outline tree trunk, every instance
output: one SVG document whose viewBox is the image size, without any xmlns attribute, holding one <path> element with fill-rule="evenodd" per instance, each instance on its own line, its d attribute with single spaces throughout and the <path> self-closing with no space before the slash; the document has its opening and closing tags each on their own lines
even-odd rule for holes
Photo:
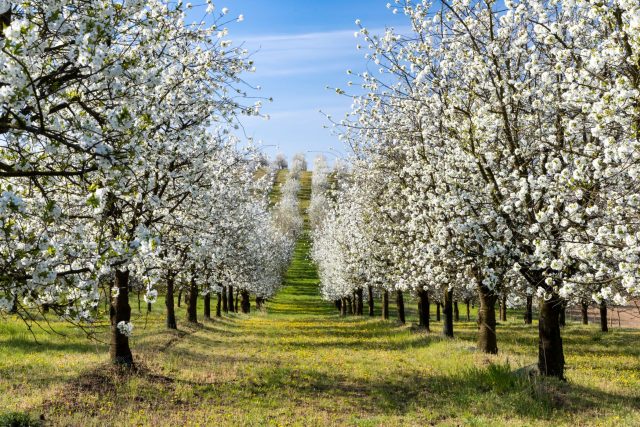
<svg viewBox="0 0 640 427">
<path fill-rule="evenodd" d="M 443 315 L 444 313 L 443 331 L 443 335 L 447 337 L 453 337 L 453 290 L 445 290 L 444 294 Z"/>
<path fill-rule="evenodd" d="M 582 325 L 588 325 L 589 321 L 588 317 L 588 313 L 589 303 L 585 301 L 581 301 L 581 305 Z"/>
<path fill-rule="evenodd" d="M 197 309 L 198 287 L 196 281 L 195 276 L 191 278 L 190 288 L 188 294 L 189 296 L 188 304 L 187 308 L 188 320 L 191 323 L 197 323 Z"/>
<path fill-rule="evenodd" d="M 137 293 L 137 304 L 139 313 L 141 313 L 141 297 L 140 299 L 141 290 L 138 290 Z"/>
<path fill-rule="evenodd" d="M 152 304 L 153 303 L 149 302 L 147 304 L 147 312 L 150 313 L 152 312 Z"/>
<path fill-rule="evenodd" d="M 240 290 L 238 289 L 236 289 L 235 300 L 235 307 L 234 309 L 236 313 L 239 313 L 239 307 L 240 297 L 239 299 L 240 294 Z"/>
<path fill-rule="evenodd" d="M 243 289 L 241 292 L 242 302 L 241 306 L 242 312 L 242 313 L 247 314 L 251 313 L 250 312 L 250 295 L 248 291 Z"/>
<path fill-rule="evenodd" d="M 428 295 L 428 291 L 427 291 L 421 287 L 418 291 L 419 305 L 419 325 L 425 328 L 430 333 L 430 316 L 429 309 L 430 307 Z"/>
<path fill-rule="evenodd" d="M 465 303 L 466 305 L 466 318 L 467 322 L 470 322 L 470 301 L 468 300 L 467 299 Z"/>
<path fill-rule="evenodd" d="M 396 293 L 396 300 L 398 316 L 398 320 L 401 324 L 405 324 L 406 323 L 405 316 L 405 310 L 404 303 L 403 294 L 401 290 L 397 290 Z"/>
<path fill-rule="evenodd" d="M 228 313 L 228 305 L 227 290 L 227 286 L 223 286 L 221 294 L 222 300 L 222 310 L 224 313 Z"/>
<path fill-rule="evenodd" d="M 110 355 L 112 363 L 125 366 L 130 368 L 134 366 L 132 354 L 129 345 L 129 338 L 119 330 L 117 325 L 121 322 L 129 323 L 131 316 L 131 308 L 129 304 L 129 270 L 124 271 L 116 270 L 115 275 L 115 287 L 119 290 L 117 295 L 112 299 L 112 303 L 110 309 L 111 335 Z"/>
<path fill-rule="evenodd" d="M 363 314 L 363 289 L 359 287 L 356 291 L 357 301 L 357 310 L 356 314 L 360 316 L 364 315 Z"/>
<path fill-rule="evenodd" d="M 389 319 L 389 294 L 388 290 L 385 289 L 382 296 L 382 317 L 385 321 Z"/>
<path fill-rule="evenodd" d="M 353 315 L 354 313 L 354 309 L 353 305 L 354 301 L 353 302 L 352 297 L 347 297 L 347 310 L 349 315 Z"/>
<path fill-rule="evenodd" d="M 256 301 L 255 299 L 256 305 L 256 310 L 260 311 L 261 309 L 262 311 L 263 299 L 264 298 L 257 296 L 256 297 Z"/>
<path fill-rule="evenodd" d="M 605 301 L 600 302 L 600 320 L 601 332 L 608 332 L 607 306 Z"/>
<path fill-rule="evenodd" d="M 182 296 L 182 288 L 180 288 L 178 292 L 177 305 L 180 309 L 181 306 Z"/>
<path fill-rule="evenodd" d="M 459 322 L 459 311 L 458 302 L 456 301 L 455 300 L 453 304 L 454 314 L 454 320 L 455 322 Z"/>
<path fill-rule="evenodd" d="M 211 296 L 209 292 L 207 292 L 207 293 L 204 297 L 204 312 L 203 314 L 205 319 L 210 320 L 211 318 L 211 303 L 210 305 L 211 300 Z"/>
<path fill-rule="evenodd" d="M 218 292 L 217 294 L 216 313 L 216 317 L 221 317 L 221 303 L 222 297 L 221 292 Z"/>
<path fill-rule="evenodd" d="M 526 298 L 526 307 L 524 317 L 524 323 L 527 324 L 532 324 L 533 316 L 533 312 L 532 308 L 533 304 L 533 296 L 531 295 L 527 295 Z"/>
<path fill-rule="evenodd" d="M 171 272 L 169 272 L 167 278 L 167 290 L 165 300 L 165 304 L 167 312 L 166 315 L 166 322 L 167 328 L 172 329 L 177 329 L 177 325 L 174 306 L 174 295 L 175 275 Z"/>
<path fill-rule="evenodd" d="M 560 327 L 565 327 L 566 325 L 566 308 L 567 304 L 566 300 L 562 299 L 561 298 L 561 302 L 559 314 L 559 323 Z"/>
<path fill-rule="evenodd" d="M 347 304 L 346 299 L 344 296 L 342 299 L 341 297 L 340 311 L 340 315 L 342 316 L 346 316 L 347 314 Z"/>
<path fill-rule="evenodd" d="M 502 298 L 500 308 L 501 308 L 500 319 L 501 321 L 506 322 L 507 320 L 507 297 L 506 293 L 502 295 Z"/>
<path fill-rule="evenodd" d="M 498 299 L 497 295 L 485 285 L 479 284 L 478 291 L 480 306 L 478 312 L 478 324 L 479 328 L 478 337 L 478 349 L 484 353 L 495 354 L 498 352 L 496 331 L 496 325 L 495 306 Z"/>
<path fill-rule="evenodd" d="M 369 316 L 372 317 L 374 316 L 374 305 L 373 288 L 372 286 L 368 286 L 368 300 Z"/>
<path fill-rule="evenodd" d="M 227 286 L 227 290 L 228 304 L 227 302 L 229 312 L 234 312 L 234 292 L 232 284 Z"/>
<path fill-rule="evenodd" d="M 564 379 L 564 359 L 562 339 L 561 337 L 559 321 L 561 305 L 562 301 L 557 294 L 553 294 L 549 300 L 542 299 L 540 308 L 539 323 L 539 353 L 538 366 L 541 374 Z"/>
<path fill-rule="evenodd" d="M 441 319 L 441 304 L 442 303 L 438 302 L 436 304 L 436 321 L 440 321 Z"/>
</svg>

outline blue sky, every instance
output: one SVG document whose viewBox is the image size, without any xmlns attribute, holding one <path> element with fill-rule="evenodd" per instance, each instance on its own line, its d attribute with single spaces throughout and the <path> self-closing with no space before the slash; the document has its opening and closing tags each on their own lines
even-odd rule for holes
<svg viewBox="0 0 640 427">
<path fill-rule="evenodd" d="M 329 123 L 319 110 L 339 119 L 348 111 L 351 103 L 349 99 L 338 95 L 332 90 L 327 90 L 325 86 L 345 88 L 348 80 L 346 69 L 365 70 L 364 50 L 355 50 L 358 40 L 354 36 L 356 19 L 361 19 L 363 25 L 372 30 L 382 30 L 386 26 L 403 26 L 407 24 L 402 14 L 394 15 L 386 6 L 388 0 L 339 0 L 309 1 L 279 0 L 227 0 L 215 3 L 217 11 L 226 6 L 229 10 L 229 17 L 244 15 L 244 22 L 229 25 L 230 37 L 236 44 L 243 42 L 253 55 L 257 71 L 244 77 L 250 84 L 262 87 L 259 96 L 273 99 L 272 103 L 265 103 L 264 113 L 270 115 L 271 120 L 252 118 L 243 120 L 246 134 L 263 143 L 265 152 L 272 157 L 280 151 L 290 157 L 297 152 L 305 152 L 311 161 L 318 151 L 346 152 L 342 144 L 330 130 L 322 127 Z M 330 154 L 325 154 L 330 161 L 334 157 Z"/>
</svg>

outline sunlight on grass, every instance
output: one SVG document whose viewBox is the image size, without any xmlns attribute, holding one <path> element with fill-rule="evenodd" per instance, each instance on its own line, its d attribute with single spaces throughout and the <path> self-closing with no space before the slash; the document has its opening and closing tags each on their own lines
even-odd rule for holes
<svg viewBox="0 0 640 427">
<path fill-rule="evenodd" d="M 433 334 L 378 318 L 341 318 L 331 304 L 320 300 L 317 274 L 308 257 L 309 241 L 306 233 L 299 241 L 281 293 L 267 304 L 267 311 L 230 315 L 195 326 L 186 325 L 184 306 L 177 309 L 179 331 L 165 330 L 162 298 L 149 315 L 133 308 L 135 335 L 132 344 L 140 372 L 128 376 L 107 365 L 107 345 L 87 340 L 83 334 L 56 320 L 52 325 L 66 337 L 36 331 L 37 345 L 22 323 L 11 318 L 0 322 L 0 407 L 4 411 L 27 412 L 37 418 L 42 414 L 53 425 L 323 425 L 394 426 L 439 424 L 450 425 L 571 425 L 638 425 L 640 414 L 640 330 L 618 330 L 602 335 L 595 327 L 570 324 L 563 331 L 567 363 L 567 383 L 512 374 L 516 369 L 536 362 L 537 326 L 523 326 L 519 312 L 509 312 L 509 321 L 498 324 L 500 355 L 490 356 L 475 352 L 475 309 L 470 322 L 456 322 L 456 339 L 448 340 L 438 335 L 441 324 L 432 319 Z M 307 208 L 310 174 L 302 175 L 301 209 Z M 96 326 L 96 338 L 106 341 L 106 324 Z M 407 314 L 409 323 L 417 321 L 413 300 Z M 285 171 L 276 178 L 281 182 Z"/>
</svg>

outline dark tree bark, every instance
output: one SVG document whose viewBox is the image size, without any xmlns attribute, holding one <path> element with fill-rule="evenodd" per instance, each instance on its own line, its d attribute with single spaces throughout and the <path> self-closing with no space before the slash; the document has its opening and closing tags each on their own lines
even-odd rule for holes
<svg viewBox="0 0 640 427">
<path fill-rule="evenodd" d="M 564 357 L 562 340 L 560 330 L 559 320 L 562 301 L 557 294 L 552 294 L 551 298 L 547 300 L 543 298 L 540 305 L 539 326 L 539 351 L 538 366 L 541 374 L 564 379 Z"/>
<path fill-rule="evenodd" d="M 582 325 L 587 325 L 589 324 L 588 311 L 589 307 L 589 303 L 585 301 L 581 301 L 581 305 Z"/>
<path fill-rule="evenodd" d="M 180 307 L 181 307 L 182 295 L 182 293 L 183 291 L 181 287 L 178 291 L 177 306 Z"/>
<path fill-rule="evenodd" d="M 478 293 L 480 305 L 478 312 L 478 324 L 479 328 L 478 337 L 478 349 L 483 352 L 491 354 L 498 354 L 496 330 L 496 324 L 495 307 L 498 297 L 494 292 L 484 285 L 480 284 L 478 287 Z"/>
<path fill-rule="evenodd" d="M 195 277 L 192 277 L 191 279 L 189 291 L 188 295 L 189 297 L 187 309 L 188 319 L 189 323 L 197 323 L 197 308 L 198 288 Z"/>
<path fill-rule="evenodd" d="M 341 300 L 340 309 L 340 315 L 342 316 L 346 316 L 347 314 L 347 302 L 345 297 L 344 296 Z"/>
<path fill-rule="evenodd" d="M 440 321 L 441 319 L 441 304 L 440 302 L 436 302 L 436 321 Z"/>
<path fill-rule="evenodd" d="M 256 301 L 255 299 L 256 305 L 256 310 L 260 311 L 261 309 L 262 311 L 263 303 L 263 298 L 258 296 L 256 296 Z"/>
<path fill-rule="evenodd" d="M 228 303 L 227 290 L 227 286 L 223 286 L 222 293 L 221 291 L 222 303 L 222 309 L 224 313 L 228 313 Z"/>
<path fill-rule="evenodd" d="M 152 312 L 152 304 L 153 303 L 149 302 L 147 304 L 147 312 L 150 313 Z"/>
<path fill-rule="evenodd" d="M 342 304 L 342 300 L 340 299 L 336 299 L 338 300 L 334 300 L 334 305 L 339 312 L 341 312 Z"/>
<path fill-rule="evenodd" d="M 389 294 L 388 290 L 385 289 L 382 296 L 382 317 L 385 321 L 389 319 Z"/>
<path fill-rule="evenodd" d="M 600 322 L 601 332 L 608 332 L 608 317 L 607 306 L 605 301 L 602 301 L 599 306 L 600 312 Z"/>
<path fill-rule="evenodd" d="M 216 317 L 221 317 L 221 304 L 222 297 L 221 292 L 218 292 L 217 294 L 216 313 Z"/>
<path fill-rule="evenodd" d="M 359 287 L 356 291 L 357 301 L 357 310 L 356 314 L 360 316 L 364 315 L 363 314 L 363 304 L 364 306 L 363 297 L 363 289 Z"/>
<path fill-rule="evenodd" d="M 368 286 L 368 300 L 369 316 L 372 317 L 374 316 L 374 305 L 373 288 L 372 286 Z"/>
<path fill-rule="evenodd" d="M 124 271 L 116 270 L 115 275 L 115 286 L 119 291 L 117 295 L 112 299 L 110 310 L 111 333 L 110 354 L 112 363 L 132 368 L 134 365 L 133 357 L 129 345 L 129 339 L 125 334 L 121 333 L 117 326 L 119 322 L 124 322 L 129 323 L 131 316 L 131 308 L 129 304 L 129 270 Z"/>
<path fill-rule="evenodd" d="M 204 303 L 204 310 L 203 315 L 205 319 L 210 320 L 211 318 L 211 297 L 209 291 L 204 297 L 203 301 Z"/>
<path fill-rule="evenodd" d="M 444 316 L 443 329 L 443 335 L 447 337 L 453 337 L 453 290 L 444 290 L 444 297 L 443 312 Z"/>
<path fill-rule="evenodd" d="M 173 272 L 169 272 L 167 276 L 167 291 L 165 300 L 165 304 L 167 312 L 166 322 L 167 328 L 172 329 L 177 329 L 177 325 L 174 306 L 174 296 L 175 276 Z"/>
<path fill-rule="evenodd" d="M 240 290 L 238 289 L 236 289 L 235 300 L 235 309 L 234 309 L 236 313 L 239 313 L 239 309 L 240 297 L 239 299 L 240 294 Z"/>
<path fill-rule="evenodd" d="M 352 297 L 347 297 L 347 310 L 349 315 L 353 315 L 354 313 L 354 309 L 353 305 L 354 301 L 353 301 Z"/>
<path fill-rule="evenodd" d="M 466 318 L 467 322 L 470 322 L 470 301 L 468 300 L 465 301 L 466 307 Z"/>
<path fill-rule="evenodd" d="M 527 324 L 532 324 L 533 316 L 533 309 L 532 311 L 533 303 L 533 296 L 531 295 L 527 295 L 526 298 L 526 305 L 524 317 L 524 323 Z"/>
<path fill-rule="evenodd" d="M 455 322 L 459 322 L 459 312 L 458 301 L 454 301 L 453 306 L 454 316 L 454 320 Z"/>
<path fill-rule="evenodd" d="M 398 316 L 398 320 L 401 324 L 405 324 L 406 323 L 405 316 L 405 310 L 403 294 L 401 290 L 397 290 L 396 293 L 396 301 Z"/>
<path fill-rule="evenodd" d="M 234 293 L 233 286 L 228 284 L 227 288 L 228 294 L 227 292 L 228 300 L 228 304 L 227 302 L 229 312 L 234 312 Z"/>
<path fill-rule="evenodd" d="M 500 320 L 504 322 L 508 321 L 507 320 L 507 297 L 506 293 L 502 295 L 502 297 L 500 307 L 501 311 L 500 312 Z"/>
<path fill-rule="evenodd" d="M 566 310 L 567 304 L 566 300 L 562 299 L 561 300 L 561 304 L 559 314 L 559 323 L 560 327 L 565 327 L 566 325 Z"/>
<path fill-rule="evenodd" d="M 137 294 L 137 304 L 139 313 L 141 313 L 141 299 L 140 297 L 141 291 L 142 290 L 138 289 Z"/>
<path fill-rule="evenodd" d="M 428 291 L 427 291 L 422 288 L 418 289 L 419 313 L 419 325 L 425 328 L 430 333 L 430 315 L 429 311 L 430 307 L 428 295 Z"/>
<path fill-rule="evenodd" d="M 250 312 L 250 295 L 248 291 L 243 289 L 241 292 L 242 302 L 241 307 L 242 313 L 249 314 Z"/>
</svg>

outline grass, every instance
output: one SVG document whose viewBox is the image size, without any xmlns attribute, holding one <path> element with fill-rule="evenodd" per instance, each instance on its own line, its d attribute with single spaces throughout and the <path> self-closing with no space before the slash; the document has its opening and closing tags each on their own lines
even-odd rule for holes
<svg viewBox="0 0 640 427">
<path fill-rule="evenodd" d="M 453 425 L 495 426 L 500 425 L 606 425 L 611 426 L 640 425 L 640 330 L 616 330 L 604 335 L 594 327 L 570 323 L 563 331 L 567 364 L 567 382 L 513 375 L 516 369 L 536 362 L 537 327 L 523 325 L 518 312 L 509 312 L 509 321 L 498 326 L 500 356 L 487 356 L 474 351 L 476 333 L 475 322 L 457 322 L 455 339 L 448 340 L 412 327 L 374 318 L 340 318 L 332 305 L 319 299 L 317 272 L 308 259 L 309 239 L 305 233 L 299 241 L 282 290 L 267 306 L 266 312 L 232 315 L 191 327 L 186 324 L 184 306 L 177 311 L 180 331 L 165 330 L 162 300 L 149 315 L 139 313 L 133 303 L 135 331 L 132 345 L 140 370 L 135 374 L 120 372 L 109 365 L 106 345 L 87 340 L 83 334 L 58 321 L 53 324 L 65 337 L 35 331 L 39 345 L 20 322 L 11 318 L 0 321 L 0 413 L 17 411 L 37 419 L 42 415 L 51 425 L 275 425 L 351 425 L 358 426 Z M 106 340 L 106 323 L 95 326 L 98 339 Z M 408 314 L 409 323 L 417 321 L 413 301 Z M 306 208 L 309 191 L 302 193 L 301 210 Z M 309 188 L 309 173 L 302 176 L 303 190 Z M 432 320 L 432 328 L 437 331 L 441 324 Z"/>
</svg>

